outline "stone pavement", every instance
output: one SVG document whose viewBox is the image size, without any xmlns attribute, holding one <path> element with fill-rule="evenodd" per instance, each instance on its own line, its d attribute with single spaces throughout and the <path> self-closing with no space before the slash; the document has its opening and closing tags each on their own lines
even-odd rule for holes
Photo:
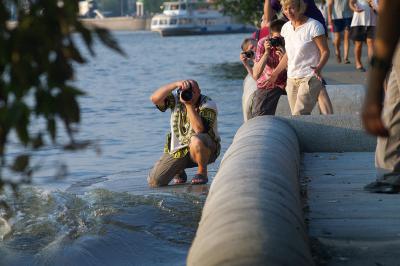
<svg viewBox="0 0 400 266">
<path fill-rule="evenodd" d="M 333 47 L 331 40 L 328 40 L 330 51 L 330 58 L 328 62 L 325 66 L 322 73 L 323 76 L 327 82 L 328 85 L 341 84 L 361 84 L 366 85 L 366 72 L 360 72 L 355 69 L 353 53 L 353 44 L 350 45 L 349 55 L 349 59 L 351 62 L 351 64 L 346 64 L 342 63 L 340 64 L 336 62 L 335 55 Z M 366 51 L 366 44 L 363 47 L 363 52 L 362 61 L 366 69 L 368 69 L 368 61 Z"/>
<path fill-rule="evenodd" d="M 303 154 L 301 176 L 303 183 L 307 183 L 307 206 L 306 216 L 313 253 L 317 265 L 327 265 L 376 266 L 383 265 L 392 266 L 400 265 L 400 195 L 377 194 L 365 192 L 362 186 L 374 180 L 375 171 L 374 166 L 374 152 L 364 152 L 362 153 L 309 153 Z"/>
<path fill-rule="evenodd" d="M 400 195 L 377 194 L 365 192 L 362 187 L 375 179 L 374 152 L 354 153 L 303 153 L 301 178 L 306 188 L 306 210 L 305 215 L 310 237 L 313 254 L 317 265 L 386 266 L 400 266 Z M 350 60 L 353 64 L 337 64 L 333 48 L 330 42 L 331 55 L 330 59 L 323 71 L 323 75 L 329 84 L 366 84 L 367 74 L 356 71 L 354 67 L 353 46 L 350 47 Z M 366 46 L 364 46 L 363 57 L 364 67 L 368 67 L 366 52 Z"/>
</svg>

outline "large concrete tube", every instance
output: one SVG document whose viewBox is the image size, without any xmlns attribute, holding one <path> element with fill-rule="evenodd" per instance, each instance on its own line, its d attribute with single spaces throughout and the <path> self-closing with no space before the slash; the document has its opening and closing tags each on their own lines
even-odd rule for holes
<svg viewBox="0 0 400 266">
<path fill-rule="evenodd" d="M 314 265 L 309 249 L 300 200 L 298 175 L 300 160 L 300 150 L 295 132 L 286 122 L 270 116 L 252 118 L 238 130 L 231 146 L 225 154 L 217 174 L 212 184 L 205 204 L 197 233 L 190 249 L 187 261 L 187 265 L 200 265 L 204 266 L 219 265 Z"/>
<path fill-rule="evenodd" d="M 242 104 L 243 118 L 245 123 L 248 120 L 251 114 L 250 109 L 252 103 L 253 95 L 253 94 L 257 88 L 257 86 L 256 82 L 251 75 L 248 74 L 244 80 L 243 85 Z"/>
<path fill-rule="evenodd" d="M 343 84 L 341 85 L 327 85 L 326 88 L 329 96 L 331 100 L 334 114 L 347 115 L 352 114 L 359 115 L 365 94 L 365 88 L 363 85 L 349 84 Z M 287 98 L 286 96 L 282 96 L 278 102 L 278 106 L 276 111 L 276 115 L 282 115 L 286 116 L 291 114 Z M 311 114 L 314 115 L 319 115 L 320 111 L 317 103 Z M 251 86 L 251 83 L 248 84 Z"/>
<path fill-rule="evenodd" d="M 338 115 L 316 116 L 304 116 L 278 117 L 286 122 L 295 130 L 300 146 L 302 152 L 371 152 L 375 150 L 376 144 L 376 137 L 366 134 L 366 133 L 362 126 L 360 116 L 358 115 Z"/>
</svg>

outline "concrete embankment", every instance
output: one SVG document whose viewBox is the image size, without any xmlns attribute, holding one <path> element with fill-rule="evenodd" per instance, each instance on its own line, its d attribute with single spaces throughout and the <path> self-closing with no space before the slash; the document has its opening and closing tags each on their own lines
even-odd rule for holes
<svg viewBox="0 0 400 266">
<path fill-rule="evenodd" d="M 335 84 L 333 85 L 327 85 L 326 88 L 331 100 L 333 108 L 334 114 L 350 114 L 359 115 L 365 93 L 365 86 L 361 84 Z M 250 113 L 250 108 L 252 99 L 252 95 L 256 89 L 256 83 L 253 78 L 249 75 L 247 75 L 243 83 L 243 88 L 242 105 L 244 121 L 247 121 Z M 287 97 L 282 95 L 277 106 L 276 115 L 287 116 L 291 115 Z M 318 103 L 313 110 L 311 115 L 316 115 L 320 114 Z"/>
<path fill-rule="evenodd" d="M 105 28 L 109 30 L 128 31 L 150 30 L 150 26 L 151 18 L 141 17 L 108 17 L 110 18 L 98 19 L 81 19 L 82 23 L 89 28 L 95 26 Z"/>
<path fill-rule="evenodd" d="M 203 212 L 199 227 L 188 257 L 188 265 L 313 265 L 307 232 L 305 228 L 299 189 L 299 165 L 301 154 L 309 152 L 358 152 L 373 151 L 376 144 L 376 139 L 364 133 L 359 117 L 360 108 L 365 92 L 364 85 L 328 85 L 327 90 L 331 98 L 335 115 L 323 116 L 319 115 L 319 110 L 315 107 L 311 116 L 291 116 L 286 97 L 281 97 L 276 114 L 285 116 L 273 117 L 269 116 L 257 117 L 246 122 L 238 131 L 231 146 L 225 154 L 217 174 L 212 184 Z M 255 89 L 255 82 L 249 76 L 244 80 L 243 106 L 245 121 L 252 93 Z"/>
<path fill-rule="evenodd" d="M 307 242 L 307 236 L 301 209 L 299 189 L 297 177 L 299 172 L 300 156 L 299 146 L 295 132 L 286 122 L 269 117 L 258 117 L 247 122 L 238 131 L 231 146 L 225 154 L 217 174 L 213 182 L 203 210 L 202 218 L 188 257 L 188 265 L 290 265 L 294 260 L 299 265 L 311 265 L 312 261 Z"/>
<path fill-rule="evenodd" d="M 132 17 L 126 16 L 128 17 L 109 17 L 101 19 L 81 19 L 82 23 L 88 28 L 97 27 L 101 27 L 109 30 L 116 31 L 133 31 L 150 30 L 151 18 L 149 17 Z M 13 21 L 8 21 L 7 26 L 11 29 L 17 27 L 17 22 Z"/>
<path fill-rule="evenodd" d="M 257 117 L 246 122 L 238 131 L 231 146 L 225 154 L 217 174 L 212 184 L 203 212 L 199 227 L 188 257 L 188 265 L 313 265 L 309 249 L 307 233 L 305 229 L 299 190 L 299 159 L 302 152 L 333 151 L 371 151 L 375 145 L 375 139 L 365 134 L 361 127 L 358 116 L 349 116 L 333 115 L 331 116 L 275 117 L 267 116 Z"/>
</svg>

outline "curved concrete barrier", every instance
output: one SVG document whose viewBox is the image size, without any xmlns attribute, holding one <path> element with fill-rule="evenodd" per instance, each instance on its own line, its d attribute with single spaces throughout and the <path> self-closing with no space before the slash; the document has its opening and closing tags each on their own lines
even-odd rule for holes
<svg viewBox="0 0 400 266">
<path fill-rule="evenodd" d="M 250 108 L 253 94 L 257 88 L 256 86 L 256 82 L 253 78 L 253 77 L 248 74 L 244 80 L 243 85 L 242 104 L 243 115 L 244 121 L 245 123 L 249 118 L 250 112 Z"/>
<path fill-rule="evenodd" d="M 224 156 L 217 174 L 212 184 L 205 204 L 197 233 L 190 250 L 187 261 L 187 265 L 300 265 L 313 265 L 307 241 L 307 236 L 304 224 L 300 198 L 298 176 L 300 160 L 300 150 L 296 134 L 292 128 L 284 121 L 270 116 L 252 118 L 240 128 L 235 136 L 232 144 Z"/>
<path fill-rule="evenodd" d="M 302 152 L 371 152 L 375 150 L 376 144 L 376 137 L 367 134 L 362 126 L 360 116 L 358 115 L 332 115 L 324 116 L 320 115 L 316 116 L 310 116 L 277 117 L 286 122 L 295 130 L 300 146 Z"/>
<path fill-rule="evenodd" d="M 327 85 L 326 87 L 332 103 L 334 114 L 354 114 L 359 115 L 365 94 L 365 88 L 363 85 L 347 84 L 341 84 L 339 85 Z M 251 101 L 251 97 L 252 93 L 256 90 L 256 83 L 252 77 L 248 75 L 244 81 L 243 85 L 244 95 L 249 95 L 246 99 L 242 98 L 243 111 L 245 115 L 248 113 Z M 291 115 L 291 114 L 287 98 L 286 96 L 282 96 L 279 101 L 277 108 L 276 115 L 287 116 Z M 312 115 L 316 115 L 320 114 L 318 106 L 316 106 L 312 112 Z M 247 121 L 246 117 L 244 121 Z"/>
</svg>

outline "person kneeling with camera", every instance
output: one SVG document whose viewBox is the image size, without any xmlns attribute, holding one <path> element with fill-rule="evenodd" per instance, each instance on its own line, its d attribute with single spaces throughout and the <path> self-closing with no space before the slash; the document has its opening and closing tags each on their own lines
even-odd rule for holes
<svg viewBox="0 0 400 266">
<path fill-rule="evenodd" d="M 172 111 L 171 115 L 170 126 L 171 130 L 167 138 L 167 142 L 164 149 L 164 153 L 151 170 L 148 177 L 148 183 L 150 187 L 165 186 L 174 178 L 174 184 L 184 184 L 187 180 L 187 176 L 184 169 L 198 166 L 197 172 L 190 182 L 193 184 L 205 184 L 208 182 L 207 169 L 207 165 L 215 161 L 220 152 L 220 139 L 217 127 L 217 106 L 210 98 L 202 94 L 197 82 L 194 80 L 184 80 L 170 83 L 159 88 L 151 95 L 150 99 L 160 111 L 165 112 L 168 108 Z"/>
</svg>

